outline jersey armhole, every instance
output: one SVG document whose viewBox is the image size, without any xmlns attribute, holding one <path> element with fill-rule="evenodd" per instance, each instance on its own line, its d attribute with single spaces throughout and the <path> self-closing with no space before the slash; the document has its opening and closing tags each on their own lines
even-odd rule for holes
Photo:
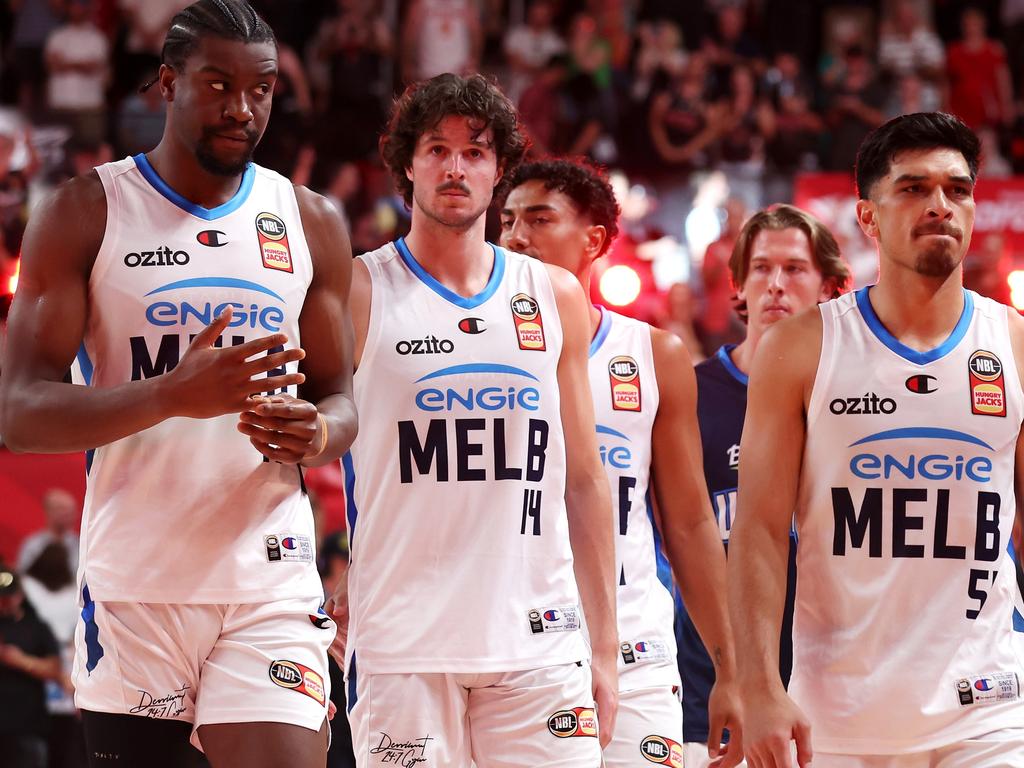
<svg viewBox="0 0 1024 768">
<path fill-rule="evenodd" d="M 808 402 L 806 418 L 808 430 L 821 414 L 824 401 L 830 385 L 835 365 L 838 333 L 837 302 L 831 301 L 819 305 L 818 309 L 821 315 L 822 325 L 821 345 L 818 355 L 818 360 Z"/>
<path fill-rule="evenodd" d="M 1008 393 L 1014 392 L 1018 395 L 1014 398 L 1018 404 L 1018 423 L 1024 416 L 1024 385 L 1021 381 L 1010 326 L 1009 313 L 1017 311 L 1011 307 L 997 304 L 1004 309 L 1001 319 L 1001 324 L 1004 329 L 1007 347 L 1011 360 L 1011 364 L 1007 366 L 1006 374 L 1009 380 Z M 975 300 L 977 307 L 978 296 Z M 1009 397 L 1006 402 L 1009 404 Z"/>
<path fill-rule="evenodd" d="M 113 245 L 117 240 L 120 228 L 121 210 L 119 189 L 116 177 L 128 170 L 116 170 L 109 165 L 95 167 L 95 171 L 103 187 L 106 206 L 104 233 L 93 264 L 89 279 L 90 291 L 93 284 L 102 282 L 110 268 L 113 256 Z"/>
<path fill-rule="evenodd" d="M 369 314 L 367 319 L 366 336 L 358 367 L 356 368 L 355 375 L 359 373 L 360 369 L 367 369 L 376 357 L 381 331 L 383 309 L 377 295 L 376 288 L 382 280 L 383 272 L 374 254 L 361 254 L 355 258 L 366 267 L 369 277 L 370 299 Z"/>
</svg>

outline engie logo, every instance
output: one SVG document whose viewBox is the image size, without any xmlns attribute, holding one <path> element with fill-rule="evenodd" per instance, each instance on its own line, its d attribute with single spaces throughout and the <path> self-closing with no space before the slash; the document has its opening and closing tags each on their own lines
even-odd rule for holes
<svg viewBox="0 0 1024 768">
<path fill-rule="evenodd" d="M 510 303 L 516 330 L 520 350 L 545 351 L 546 349 L 542 319 L 539 306 L 536 300 L 521 292 L 513 297 Z"/>
<path fill-rule="evenodd" d="M 965 479 L 980 483 L 990 482 L 993 463 L 987 456 L 951 455 L 937 452 L 921 455 L 903 452 L 891 453 L 858 453 L 851 458 L 849 466 L 851 473 L 858 478 L 869 480 L 900 478 L 938 481 L 952 479 L 960 481 Z M 917 427 L 890 430 L 870 435 L 853 443 L 850 447 L 871 443 L 895 440 L 908 440 L 911 445 L 923 438 L 932 441 L 943 440 L 966 443 L 993 451 L 987 443 L 969 434 L 943 428 Z"/>
<path fill-rule="evenodd" d="M 617 445 L 607 446 L 604 439 L 599 436 L 599 453 L 602 465 L 616 469 L 631 469 L 632 455 L 629 446 Z M 595 428 L 598 435 L 605 435 L 616 438 L 626 442 L 632 442 L 625 434 L 606 426 L 599 424 Z"/>
<path fill-rule="evenodd" d="M 183 299 L 174 301 L 166 300 L 155 301 L 146 308 L 145 315 L 148 322 L 152 325 L 160 327 L 185 326 L 192 320 L 197 324 L 208 325 L 228 307 L 234 309 L 229 328 L 247 327 L 253 329 L 261 328 L 270 332 L 279 332 L 285 316 L 282 306 L 254 302 L 229 301 L 217 302 L 205 301 L 201 299 L 191 301 Z M 228 288 L 235 292 L 243 291 L 268 296 L 284 304 L 285 300 L 275 292 L 255 282 L 227 277 L 204 277 L 173 282 L 150 291 L 146 296 L 164 293 L 198 289 L 203 293 L 210 293 L 212 289 Z"/>
<path fill-rule="evenodd" d="M 639 375 L 639 368 L 635 360 L 629 356 L 616 356 L 610 361 L 608 366 L 613 410 L 641 411 L 641 391 Z"/>
<path fill-rule="evenodd" d="M 521 409 L 531 411 L 538 411 L 541 395 L 538 388 L 507 383 L 510 376 L 537 382 L 537 378 L 527 371 L 511 366 L 492 363 L 472 363 L 444 368 L 421 377 L 416 383 L 445 378 L 454 377 L 453 384 L 445 387 L 433 386 L 423 388 L 415 395 L 415 404 L 421 411 L 436 412 L 461 410 L 470 411 L 493 411 Z M 479 376 L 492 373 L 497 385 L 480 386 Z M 476 379 L 473 385 L 459 384 L 459 377 L 473 375 Z"/>
<path fill-rule="evenodd" d="M 190 255 L 182 250 L 172 251 L 168 246 L 162 246 L 152 251 L 129 252 L 123 259 L 125 265 L 130 268 L 143 267 L 176 266 L 186 266 L 190 261 Z"/>
</svg>

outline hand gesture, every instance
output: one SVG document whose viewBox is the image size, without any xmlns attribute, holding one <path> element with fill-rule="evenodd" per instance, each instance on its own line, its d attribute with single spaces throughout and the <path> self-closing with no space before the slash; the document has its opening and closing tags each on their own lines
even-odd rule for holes
<svg viewBox="0 0 1024 768">
<path fill-rule="evenodd" d="M 336 628 L 336 636 L 330 647 L 328 652 L 335 660 L 341 669 L 345 670 L 345 657 L 347 641 L 349 616 L 347 572 L 339 579 L 334 593 L 325 604 L 325 610 L 335 622 Z"/>
<path fill-rule="evenodd" d="M 780 688 L 778 692 L 756 693 L 747 697 L 744 703 L 743 746 L 748 766 L 752 768 L 795 768 L 791 753 L 791 742 L 796 741 L 797 757 L 796 763 L 799 768 L 810 766 L 812 757 L 810 724 L 802 712 L 788 695 Z"/>
<path fill-rule="evenodd" d="M 323 426 L 315 405 L 286 394 L 280 394 L 267 397 L 259 396 L 250 398 L 248 408 L 239 414 L 238 430 L 249 437 L 252 444 L 258 451 L 271 460 L 287 464 L 297 464 L 310 454 L 317 454 L 324 436 L 322 432 Z"/>
<path fill-rule="evenodd" d="M 297 348 L 263 354 L 286 343 L 288 337 L 279 333 L 255 339 L 238 346 L 221 348 L 213 346 L 232 320 L 232 311 L 230 307 L 197 335 L 176 367 L 166 375 L 171 389 L 169 396 L 176 415 L 194 418 L 211 418 L 248 409 L 251 395 L 275 390 L 303 382 L 305 377 L 300 372 L 266 377 L 262 375 L 303 358 L 304 350 Z"/>
<path fill-rule="evenodd" d="M 740 697 L 735 680 L 718 677 L 712 689 L 709 698 L 709 724 L 708 753 L 711 758 L 722 758 L 712 763 L 717 768 L 733 768 L 743 760 L 743 735 L 740 712 Z M 729 745 L 721 746 L 723 732 L 727 727 L 731 733 Z"/>
<path fill-rule="evenodd" d="M 595 654 L 591 664 L 593 693 L 596 705 L 599 728 L 600 745 L 603 751 L 610 742 L 613 736 L 617 714 L 618 701 L 617 656 L 611 656 L 610 660 Z"/>
</svg>

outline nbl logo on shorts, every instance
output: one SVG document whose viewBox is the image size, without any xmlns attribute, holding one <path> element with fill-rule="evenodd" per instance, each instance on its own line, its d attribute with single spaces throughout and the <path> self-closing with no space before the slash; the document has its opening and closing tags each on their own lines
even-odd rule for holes
<svg viewBox="0 0 1024 768">
<path fill-rule="evenodd" d="M 641 398 L 641 389 L 638 365 L 634 358 L 625 355 L 614 357 L 610 362 L 608 368 L 611 391 L 612 405 L 614 410 L 640 412 L 642 403 Z"/>
<path fill-rule="evenodd" d="M 649 735 L 641 742 L 640 749 L 641 753 L 646 760 L 653 763 L 667 765 L 673 768 L 683 768 L 683 758 L 682 745 L 670 739 L 654 735 Z"/>
</svg>

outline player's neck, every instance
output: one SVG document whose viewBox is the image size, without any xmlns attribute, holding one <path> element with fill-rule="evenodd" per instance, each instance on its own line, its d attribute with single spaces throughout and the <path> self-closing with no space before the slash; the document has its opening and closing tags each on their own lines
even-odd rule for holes
<svg viewBox="0 0 1024 768">
<path fill-rule="evenodd" d="M 602 314 L 601 309 L 590 301 L 590 290 L 591 270 L 592 262 L 590 262 L 575 275 L 583 290 L 586 295 L 588 302 L 590 326 L 590 338 L 593 339 L 597 332 L 601 322 Z"/>
<path fill-rule="evenodd" d="M 156 148 L 145 155 L 156 172 L 170 188 L 190 202 L 208 209 L 214 208 L 227 202 L 238 192 L 243 175 L 223 176 L 209 173 L 200 165 L 193 152 L 177 145 L 169 139 L 166 134 Z"/>
<path fill-rule="evenodd" d="M 446 226 L 428 217 L 414 205 L 411 230 L 405 238 L 405 242 L 416 261 L 437 281 L 460 296 L 468 297 L 477 295 L 484 290 L 490 278 L 494 263 L 494 251 L 486 242 L 484 235 L 485 216 L 481 216 L 465 229 Z"/>
<path fill-rule="evenodd" d="M 888 266 L 883 263 L 878 284 L 871 288 L 869 295 L 871 307 L 881 323 L 893 336 L 906 346 L 919 351 L 927 351 L 941 345 L 949 336 L 959 321 L 964 307 L 961 268 L 957 269 L 945 279 L 926 278 L 900 266 Z"/>
</svg>

